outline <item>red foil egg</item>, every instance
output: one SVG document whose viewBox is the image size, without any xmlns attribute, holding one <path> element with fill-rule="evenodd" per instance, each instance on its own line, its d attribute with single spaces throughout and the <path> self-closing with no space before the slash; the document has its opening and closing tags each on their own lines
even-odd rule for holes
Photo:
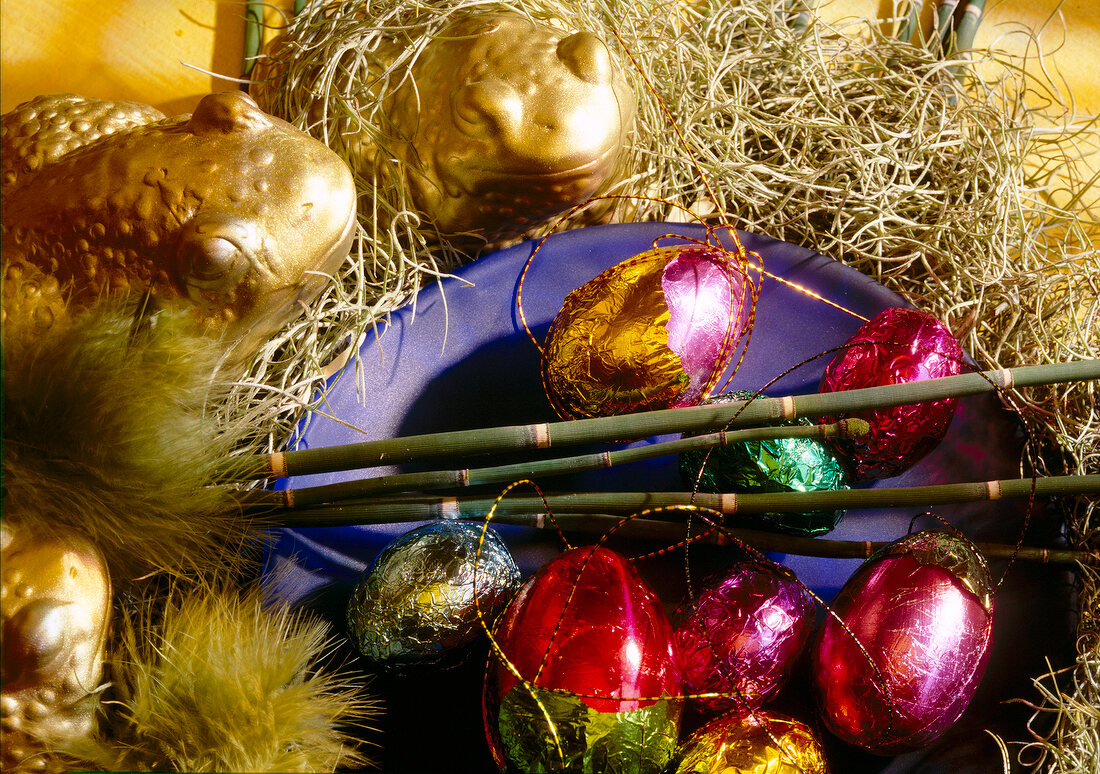
<svg viewBox="0 0 1100 774">
<path fill-rule="evenodd" d="M 814 685 L 826 726 L 843 741 L 879 754 L 895 754 L 920 748 L 939 736 L 962 715 L 979 685 L 988 658 L 992 629 L 992 597 L 988 568 L 969 540 L 941 532 L 923 531 L 894 542 L 864 562 L 843 587 L 833 603 L 834 616 L 827 616 L 812 645 Z"/>
<path fill-rule="evenodd" d="M 725 578 L 700 594 L 692 610 L 675 629 L 675 636 L 682 674 L 685 694 L 723 693 L 730 696 L 694 699 L 707 711 L 755 709 L 778 690 L 788 677 L 793 663 L 805 645 L 812 629 L 813 613 L 809 596 L 788 569 L 769 561 L 739 563 Z"/>
<path fill-rule="evenodd" d="M 745 291 L 745 278 L 733 254 L 716 247 L 693 245 L 654 248 L 613 266 L 569 294 L 553 322 L 543 353 L 542 374 L 547 396 L 559 415 L 566 419 L 610 415 L 696 404 L 712 389 L 729 363 L 751 299 Z"/>
<path fill-rule="evenodd" d="M 659 600 L 626 559 L 602 546 L 573 549 L 545 565 L 523 587 L 497 625 L 494 638 L 507 663 L 497 653 L 490 657 L 483 696 L 486 735 L 499 768 L 523 771 L 619 771 L 660 772 L 674 756 L 679 727 L 680 683 L 670 624 Z"/>
<path fill-rule="evenodd" d="M 911 382 L 960 374 L 963 370 L 961 346 L 943 323 L 933 316 L 920 310 L 894 307 L 886 309 L 861 327 L 849 341 L 849 346 L 835 357 L 826 368 L 820 384 L 820 393 Z M 870 433 L 862 438 L 834 442 L 840 453 L 850 461 L 854 479 L 861 480 L 889 477 L 902 473 L 932 450 L 946 434 L 956 407 L 955 398 L 860 412 L 849 415 L 866 419 L 870 424 Z M 835 422 L 840 417 L 822 417 L 823 422 Z"/>
</svg>

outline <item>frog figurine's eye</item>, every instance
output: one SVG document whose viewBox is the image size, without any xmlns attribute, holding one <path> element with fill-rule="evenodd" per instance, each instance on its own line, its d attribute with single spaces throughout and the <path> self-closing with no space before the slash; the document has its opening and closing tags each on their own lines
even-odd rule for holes
<svg viewBox="0 0 1100 774">
<path fill-rule="evenodd" d="M 597 85 L 610 85 L 615 75 L 609 51 L 604 43 L 598 36 L 586 31 L 580 31 L 560 39 L 556 50 L 558 58 L 572 73 L 582 80 Z"/>
<path fill-rule="evenodd" d="M 523 111 L 523 102 L 515 88 L 507 82 L 497 79 L 490 79 L 466 84 L 457 90 L 454 96 L 453 109 L 459 125 L 468 134 L 480 137 L 498 135 L 510 129 L 517 130 L 521 124 Z"/>
<path fill-rule="evenodd" d="M 184 230 L 178 252 L 178 281 L 193 299 L 201 295 L 231 291 L 257 264 L 256 256 L 259 246 L 259 239 L 252 225 L 235 220 L 218 218 L 192 221 Z"/>
</svg>

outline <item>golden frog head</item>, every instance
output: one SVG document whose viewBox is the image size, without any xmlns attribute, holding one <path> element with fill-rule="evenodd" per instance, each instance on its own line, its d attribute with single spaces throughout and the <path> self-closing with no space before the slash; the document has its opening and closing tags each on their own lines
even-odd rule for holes
<svg viewBox="0 0 1100 774">
<path fill-rule="evenodd" d="M 192 115 L 166 119 L 145 105 L 84 99 L 73 95 L 45 95 L 20 106 L 3 117 L 3 257 L 5 273 L 28 264 L 57 280 L 73 304 L 82 305 L 110 293 L 150 293 L 154 301 L 187 301 L 206 330 L 253 345 L 267 338 L 313 298 L 350 250 L 355 218 L 354 184 L 346 164 L 327 147 L 279 119 L 263 113 L 249 96 L 234 90 L 205 96 Z"/>
<path fill-rule="evenodd" d="M 481 13 L 456 22 L 427 43 L 411 67 L 411 79 L 396 91 L 389 112 L 399 136 L 395 151 L 404 163 L 415 203 L 443 234 L 476 231 L 489 237 L 522 231 L 582 202 L 603 189 L 612 180 L 633 121 L 636 99 L 608 46 L 589 31 L 566 32 L 513 13 Z"/>
<path fill-rule="evenodd" d="M 0 525 L 0 620 L 2 627 L 2 691 L 0 701 L 3 771 L 42 771 L 55 767 L 46 749 L 89 734 L 93 729 L 111 607 L 111 584 L 101 553 L 80 536 L 33 535 L 5 522 Z"/>
</svg>

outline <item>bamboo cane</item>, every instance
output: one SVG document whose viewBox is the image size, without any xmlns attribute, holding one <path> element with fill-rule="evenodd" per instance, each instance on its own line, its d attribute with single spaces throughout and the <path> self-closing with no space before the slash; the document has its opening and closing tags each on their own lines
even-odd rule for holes
<svg viewBox="0 0 1100 774">
<path fill-rule="evenodd" d="M 826 558 L 850 558 L 865 559 L 886 545 L 888 541 L 860 541 L 829 539 L 725 526 L 720 530 L 704 524 L 698 526 L 691 537 L 693 542 L 722 546 L 731 544 L 735 538 L 761 551 Z M 624 523 L 622 516 L 602 514 L 562 514 L 554 517 L 558 526 L 565 532 L 602 535 L 617 527 L 616 534 L 625 539 L 673 544 L 686 538 L 684 523 L 646 518 L 636 518 Z M 1092 566 L 1100 566 L 1100 553 L 1072 549 L 1026 546 L 981 542 L 975 544 L 988 559 L 1015 559 L 1042 563 L 1061 564 L 1083 563 Z M 535 514 L 507 514 L 493 518 L 494 522 L 507 525 L 551 528 L 545 518 Z"/>
<path fill-rule="evenodd" d="M 758 550 L 813 557 L 865 559 L 888 543 L 884 541 L 859 541 L 828 539 L 725 526 L 721 530 L 701 523 L 689 537 L 684 523 L 640 517 L 631 519 L 620 514 L 571 512 L 555 513 L 553 524 L 540 509 L 542 502 L 536 499 L 528 503 L 533 507 L 530 512 L 516 511 L 498 506 L 493 519 L 494 524 L 550 529 L 556 526 L 565 532 L 603 536 L 613 529 L 623 539 L 673 545 L 690 538 L 692 542 L 720 546 L 732 544 L 735 538 Z M 1009 559 L 1052 564 L 1082 564 L 1100 567 L 1100 552 L 1071 549 L 1012 545 L 983 542 L 975 544 L 988 559 Z M 458 517 L 442 508 L 429 515 L 423 512 L 405 511 L 385 511 L 377 523 L 406 523 L 459 518 L 477 521 L 484 519 L 493 501 L 481 500 L 479 506 Z M 346 512 L 355 510 L 355 506 L 342 505 L 296 514 L 307 518 L 300 522 L 293 518 L 286 526 L 313 526 L 347 524 L 341 519 L 327 520 L 311 516 L 331 510 Z"/>
<path fill-rule="evenodd" d="M 822 440 L 829 438 L 859 438 L 869 433 L 869 425 L 865 420 L 853 418 L 830 424 L 753 428 L 695 436 L 639 447 L 560 458 L 530 461 L 482 468 L 422 472 L 356 479 L 312 487 L 283 490 L 283 497 L 286 503 L 293 502 L 298 507 L 395 492 L 464 488 L 487 484 L 512 482 L 520 479 L 569 474 L 599 469 L 693 451 L 752 441 L 803 438 Z"/>
<path fill-rule="evenodd" d="M 546 502 L 552 513 L 595 513 L 628 515 L 648 509 L 693 505 L 707 508 L 724 514 L 787 513 L 845 509 L 924 508 L 934 505 L 987 501 L 1014 497 L 1071 495 L 1100 493 L 1100 474 L 1090 474 L 902 487 L 752 494 L 669 492 L 590 492 L 547 495 Z M 283 526 L 329 526 L 454 518 L 481 518 L 493 506 L 494 499 L 476 496 L 466 497 L 403 495 L 344 501 L 326 506 L 299 508 L 281 492 L 267 492 L 255 506 L 281 510 L 267 515 L 270 523 Z M 516 496 L 503 499 L 495 509 L 500 513 L 522 514 L 543 512 L 545 507 L 541 498 Z"/>
<path fill-rule="evenodd" d="M 802 416 L 821 417 L 979 394 L 1001 389 L 1100 379 L 1100 360 L 1084 360 L 1055 364 L 1027 366 L 838 392 L 768 398 L 645 412 L 628 415 L 436 433 L 227 459 L 222 475 L 238 480 L 307 475 L 405 463 L 591 443 L 604 443 L 680 432 L 709 433 L 723 428 L 773 424 Z"/>
</svg>

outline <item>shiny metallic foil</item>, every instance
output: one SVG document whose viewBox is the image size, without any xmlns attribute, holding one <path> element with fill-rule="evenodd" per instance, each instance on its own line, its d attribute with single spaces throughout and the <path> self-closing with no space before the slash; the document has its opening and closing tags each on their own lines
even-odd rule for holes
<svg viewBox="0 0 1100 774">
<path fill-rule="evenodd" d="M 738 272 L 727 265 L 728 254 L 716 248 L 674 246 L 655 248 L 614 266 L 569 294 L 554 321 L 543 353 L 543 379 L 547 394 L 559 415 L 567 419 L 618 414 L 696 404 L 724 371 L 743 318 L 743 282 Z"/>
<path fill-rule="evenodd" d="M 837 355 L 826 368 L 820 386 L 820 392 L 847 390 L 957 375 L 963 371 L 961 346 L 944 324 L 930 314 L 914 309 L 890 307 L 862 326 L 848 342 L 851 346 Z M 905 471 L 932 450 L 946 434 L 955 410 L 956 399 L 935 401 L 853 413 L 849 415 L 865 419 L 870 423 L 870 433 L 863 438 L 838 441 L 836 445 L 842 456 L 850 461 L 854 479 L 865 480 L 895 476 Z M 823 422 L 835 421 L 837 417 L 822 417 Z"/>
<path fill-rule="evenodd" d="M 527 687 L 521 684 L 509 691 L 501 702 L 499 722 L 503 751 L 508 770 L 534 774 L 542 772 L 568 772 L 660 774 L 672 759 L 676 751 L 679 723 L 679 703 L 671 700 L 660 700 L 641 708 L 619 712 L 601 712 L 589 706 L 579 698 L 566 692 Z"/>
<path fill-rule="evenodd" d="M 475 604 L 475 588 L 486 623 L 490 624 L 513 596 L 519 584 L 519 570 L 505 545 L 492 529 L 487 530 L 478 555 L 481 527 L 459 522 L 439 522 L 417 528 L 396 539 L 382 551 L 357 586 L 349 602 L 347 616 L 349 633 L 358 650 L 379 668 L 392 672 L 427 666 L 446 667 L 462 662 L 472 645 L 483 633 Z"/>
<path fill-rule="evenodd" d="M 825 724 L 840 739 L 878 754 L 891 755 L 918 749 L 937 738 L 963 714 L 981 681 L 988 658 L 992 629 L 988 571 L 973 545 L 961 537 L 926 530 L 896 541 L 864 562 L 843 587 L 831 606 L 839 618 L 827 617 L 812 645 L 814 685 Z"/>
<path fill-rule="evenodd" d="M 807 725 L 772 712 L 757 711 L 752 713 L 733 713 L 722 716 L 699 729 L 686 740 L 680 749 L 676 774 L 827 774 L 828 769 L 822 747 Z"/>
<path fill-rule="evenodd" d="M 697 479 L 700 492 L 762 493 L 828 491 L 848 489 L 848 475 L 844 464 L 831 447 L 814 439 L 792 438 L 745 442 L 712 449 L 708 459 L 705 450 L 689 451 L 680 456 L 680 471 L 686 486 L 694 489 Z M 831 509 L 796 513 L 745 514 L 737 518 L 754 522 L 758 526 L 794 534 L 813 535 L 826 533 L 834 529 L 844 516 L 844 511 Z M 753 398 L 754 394 L 746 390 L 717 395 L 706 403 L 726 403 Z M 813 424 L 807 417 L 783 424 Z"/>
<path fill-rule="evenodd" d="M 678 734 L 679 712 L 681 685 L 671 625 L 660 600 L 629 559 L 601 546 L 575 547 L 545 564 L 520 590 L 493 632 L 500 651 L 489 659 L 483 693 L 483 707 L 487 742 L 499 768 L 519 771 L 657 772 L 670 760 Z"/>
<path fill-rule="evenodd" d="M 785 683 L 795 662 L 810 636 L 814 618 L 810 597 L 789 570 L 775 563 L 763 560 L 736 564 L 723 578 L 707 587 L 696 599 L 693 609 L 678 615 L 675 638 L 685 694 L 728 694 L 724 696 L 690 699 L 707 711 L 724 711 L 759 707 Z"/>
<path fill-rule="evenodd" d="M 881 556 L 908 553 L 920 564 L 942 567 L 948 571 L 979 600 L 987 611 L 992 611 L 993 592 L 990 575 L 984 558 L 968 540 L 948 533 L 931 530 L 926 530 L 910 536 L 904 540 L 893 543 L 883 549 Z"/>
</svg>

